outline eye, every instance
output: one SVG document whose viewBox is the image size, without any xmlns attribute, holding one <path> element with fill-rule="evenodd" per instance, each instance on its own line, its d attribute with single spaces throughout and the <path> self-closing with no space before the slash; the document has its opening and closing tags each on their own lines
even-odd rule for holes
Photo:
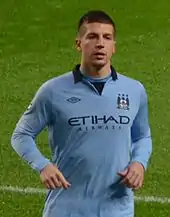
<svg viewBox="0 0 170 217">
<path fill-rule="evenodd" d="M 90 34 L 86 36 L 88 37 L 86 38 L 90 39 L 94 39 L 98 36 L 95 34 Z"/>
<path fill-rule="evenodd" d="M 112 40 L 113 39 L 112 35 L 104 35 L 104 38 L 109 39 L 107 40 Z"/>
</svg>

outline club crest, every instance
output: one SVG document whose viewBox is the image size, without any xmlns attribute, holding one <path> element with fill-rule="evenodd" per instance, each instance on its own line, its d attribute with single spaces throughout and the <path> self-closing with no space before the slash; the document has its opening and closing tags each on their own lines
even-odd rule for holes
<svg viewBox="0 0 170 217">
<path fill-rule="evenodd" d="M 117 107 L 118 109 L 129 110 L 129 98 L 127 94 L 118 94 L 117 101 Z"/>
</svg>

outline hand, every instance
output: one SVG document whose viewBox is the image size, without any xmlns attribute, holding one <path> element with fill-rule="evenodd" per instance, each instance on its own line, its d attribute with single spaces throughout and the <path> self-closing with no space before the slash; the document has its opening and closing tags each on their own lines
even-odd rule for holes
<svg viewBox="0 0 170 217">
<path fill-rule="evenodd" d="M 118 173 L 122 178 L 121 184 L 122 183 L 126 185 L 127 185 L 127 187 L 134 189 L 132 190 L 137 190 L 141 188 L 143 184 L 144 180 L 144 173 L 145 171 L 143 165 L 137 162 L 134 162 L 127 167 L 129 168 L 127 168 L 123 171 Z"/>
<path fill-rule="evenodd" d="M 43 168 L 41 172 L 40 173 L 40 178 L 43 184 L 45 184 L 45 186 L 49 189 L 54 189 L 58 187 L 62 187 L 66 189 L 71 185 L 64 177 L 60 171 L 58 170 L 56 166 L 52 164 L 48 164 L 44 169 Z"/>
</svg>

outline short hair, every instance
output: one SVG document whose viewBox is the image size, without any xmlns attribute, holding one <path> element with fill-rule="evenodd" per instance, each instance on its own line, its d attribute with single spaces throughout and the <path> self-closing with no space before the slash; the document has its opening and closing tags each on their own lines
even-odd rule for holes
<svg viewBox="0 0 170 217">
<path fill-rule="evenodd" d="M 81 17 L 78 24 L 78 31 L 80 30 L 81 26 L 85 23 L 93 23 L 95 22 L 107 24 L 111 24 L 113 26 L 114 30 L 114 36 L 116 31 L 115 23 L 112 19 L 108 14 L 101 10 L 90 10 Z"/>
</svg>

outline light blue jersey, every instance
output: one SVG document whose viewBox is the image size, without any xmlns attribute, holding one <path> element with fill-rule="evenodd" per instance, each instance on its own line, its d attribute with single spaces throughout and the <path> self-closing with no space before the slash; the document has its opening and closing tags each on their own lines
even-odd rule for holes
<svg viewBox="0 0 170 217">
<path fill-rule="evenodd" d="M 111 76 L 107 79 L 101 95 L 91 83 L 88 78 L 84 78 L 80 72 L 78 67 L 73 71 L 52 79 L 43 84 L 37 92 L 31 104 L 20 119 L 12 136 L 12 145 L 15 150 L 22 158 L 28 162 L 33 169 L 40 171 L 51 161 L 56 164 L 59 169 L 71 185 L 67 190 L 60 188 L 54 190 L 50 190 L 47 196 L 43 213 L 43 217 L 134 217 L 134 204 L 133 191 L 120 183 L 121 179 L 117 173 L 122 171 L 132 162 L 140 162 L 146 169 L 152 150 L 152 144 L 149 124 L 148 121 L 148 107 L 147 96 L 143 85 L 139 82 L 115 72 L 112 67 Z M 45 158 L 38 149 L 35 143 L 35 137 L 46 127 L 48 128 L 49 138 L 49 142 L 52 152 L 52 160 Z"/>
</svg>

